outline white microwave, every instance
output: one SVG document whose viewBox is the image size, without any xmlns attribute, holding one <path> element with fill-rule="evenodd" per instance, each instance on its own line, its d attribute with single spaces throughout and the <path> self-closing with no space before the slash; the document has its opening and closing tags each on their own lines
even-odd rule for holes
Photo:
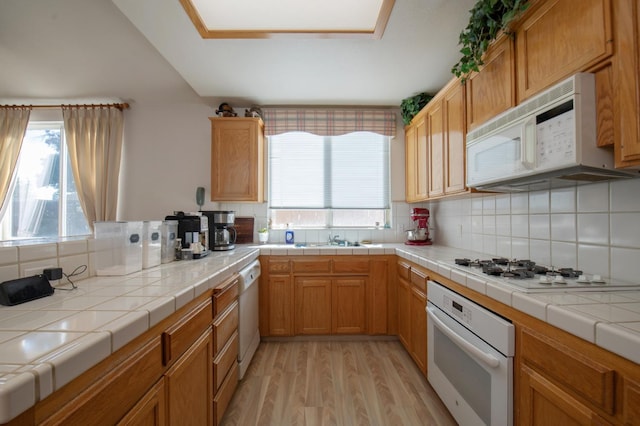
<svg viewBox="0 0 640 426">
<path fill-rule="evenodd" d="M 593 182 L 631 176 L 628 172 L 614 170 L 613 151 L 597 147 L 595 75 L 588 73 L 579 73 L 499 115 L 467 134 L 466 150 L 467 166 L 467 187 L 502 192 L 523 191 L 573 185 L 579 182 Z"/>
</svg>

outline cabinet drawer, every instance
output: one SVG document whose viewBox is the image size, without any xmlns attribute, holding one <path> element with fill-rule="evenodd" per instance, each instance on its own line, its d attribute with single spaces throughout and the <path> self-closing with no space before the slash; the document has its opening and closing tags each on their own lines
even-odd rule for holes
<svg viewBox="0 0 640 426">
<path fill-rule="evenodd" d="M 535 335 L 527 330 L 523 330 L 521 341 L 521 351 L 524 363 L 529 365 L 569 391 L 608 413 L 613 414 L 614 407 L 615 371 L 605 366 L 601 365 L 566 347 L 539 335 Z"/>
<path fill-rule="evenodd" d="M 268 262 L 268 271 L 271 273 L 276 273 L 274 274 L 283 273 L 289 273 L 290 271 L 290 264 L 289 260 L 278 260 L 270 259 Z"/>
<path fill-rule="evenodd" d="M 216 319 L 213 324 L 214 354 L 218 354 L 222 349 L 234 332 L 237 332 L 238 324 L 238 303 L 236 300 L 229 308 L 218 317 Z"/>
<path fill-rule="evenodd" d="M 424 293 L 426 294 L 427 290 L 427 284 L 428 276 L 424 272 L 415 269 L 411 269 L 410 273 L 411 279 L 411 283 L 418 288 Z"/>
<path fill-rule="evenodd" d="M 218 391 L 215 395 L 213 403 L 213 408 L 215 424 L 219 424 L 238 384 L 238 366 L 236 362 L 227 375 Z"/>
<path fill-rule="evenodd" d="M 369 270 L 369 260 L 334 260 L 333 265 L 333 269 L 334 273 L 345 273 L 364 274 L 368 274 Z"/>
<path fill-rule="evenodd" d="M 212 311 L 212 303 L 211 299 L 207 299 L 183 317 L 182 319 L 162 333 L 163 357 L 164 366 L 176 359 L 190 347 L 210 324 L 213 318 Z"/>
<path fill-rule="evenodd" d="M 238 288 L 239 281 L 237 276 L 236 275 L 223 283 L 224 284 L 213 290 L 213 313 L 214 317 L 221 313 L 237 299 L 239 291 L 239 286 Z"/>
<path fill-rule="evenodd" d="M 410 274 L 411 268 L 409 264 L 402 262 L 398 262 L 397 265 L 397 273 L 399 277 L 403 278 L 408 281 L 410 280 Z"/>
<path fill-rule="evenodd" d="M 213 375 L 214 393 L 218 390 L 227 374 L 233 365 L 237 363 L 238 355 L 238 334 L 236 330 L 221 351 L 213 360 Z"/>
<path fill-rule="evenodd" d="M 331 269 L 331 259 L 325 260 L 312 260 L 308 261 L 302 260 L 293 260 L 293 269 L 294 273 L 303 273 L 322 272 L 329 273 Z"/>
</svg>

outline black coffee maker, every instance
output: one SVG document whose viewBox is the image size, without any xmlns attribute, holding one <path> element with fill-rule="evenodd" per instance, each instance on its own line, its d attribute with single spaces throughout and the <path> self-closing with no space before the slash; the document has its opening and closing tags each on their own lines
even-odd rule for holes
<svg viewBox="0 0 640 426">
<path fill-rule="evenodd" d="M 210 250 L 215 251 L 233 250 L 235 247 L 236 238 L 237 234 L 234 226 L 235 222 L 235 211 L 202 211 L 201 213 L 208 218 L 209 226 L 209 234 Z"/>
<path fill-rule="evenodd" d="M 191 247 L 191 243 L 200 242 L 206 251 L 209 244 L 208 221 L 207 217 L 202 217 L 198 215 L 194 215 L 186 214 L 182 211 L 178 211 L 171 215 L 165 217 L 165 220 L 174 220 L 178 221 L 178 233 L 177 237 L 181 239 L 182 248 L 187 248 Z"/>
</svg>

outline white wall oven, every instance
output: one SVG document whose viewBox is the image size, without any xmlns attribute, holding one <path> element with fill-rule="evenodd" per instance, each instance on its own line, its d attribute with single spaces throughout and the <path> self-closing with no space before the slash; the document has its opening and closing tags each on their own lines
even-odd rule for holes
<svg viewBox="0 0 640 426">
<path fill-rule="evenodd" d="M 428 380 L 458 423 L 462 425 L 513 425 L 513 358 L 515 350 L 515 332 L 513 324 L 494 313 L 435 282 L 429 280 L 427 309 L 428 317 Z"/>
</svg>

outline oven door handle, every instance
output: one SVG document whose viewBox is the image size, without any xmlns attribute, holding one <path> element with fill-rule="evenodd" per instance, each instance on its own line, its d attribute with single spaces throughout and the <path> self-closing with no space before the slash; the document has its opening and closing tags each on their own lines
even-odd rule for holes
<svg viewBox="0 0 640 426">
<path fill-rule="evenodd" d="M 494 356 L 483 351 L 467 341 L 448 326 L 439 318 L 436 315 L 432 307 L 427 307 L 427 312 L 429 317 L 440 330 L 463 350 L 489 367 L 496 368 L 500 365 L 500 360 Z"/>
</svg>

